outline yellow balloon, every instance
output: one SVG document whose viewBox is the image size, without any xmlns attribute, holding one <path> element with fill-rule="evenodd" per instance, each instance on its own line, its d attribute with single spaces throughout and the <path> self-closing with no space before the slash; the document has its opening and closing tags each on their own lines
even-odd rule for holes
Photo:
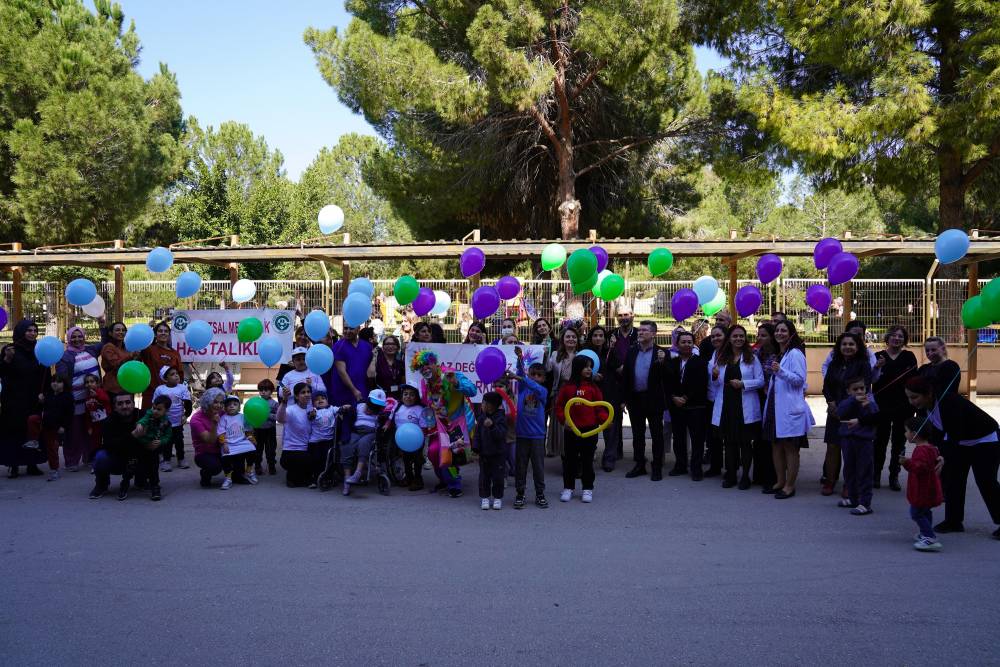
<svg viewBox="0 0 1000 667">
<path fill-rule="evenodd" d="M 577 437 L 586 438 L 601 432 L 610 426 L 613 420 L 615 414 L 613 406 L 609 403 L 605 401 L 592 401 L 579 397 L 572 397 L 566 404 L 564 409 L 565 423 Z M 608 413 L 608 417 L 604 423 L 589 431 L 581 433 L 573 421 L 571 415 L 571 407 L 580 404 L 590 407 L 603 407 L 607 409 Z"/>
</svg>

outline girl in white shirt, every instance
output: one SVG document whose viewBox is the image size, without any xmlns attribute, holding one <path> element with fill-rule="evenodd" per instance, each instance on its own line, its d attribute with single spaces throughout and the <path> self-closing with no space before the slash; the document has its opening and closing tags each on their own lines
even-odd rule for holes
<svg viewBox="0 0 1000 667">
<path fill-rule="evenodd" d="M 308 453 L 308 445 L 311 432 L 311 421 L 309 415 L 312 397 L 310 385 L 304 382 L 300 382 L 294 385 L 290 394 L 286 394 L 277 411 L 276 421 L 284 425 L 282 437 L 282 452 L 279 463 L 287 472 L 286 484 L 290 488 L 309 485 L 313 480 L 312 469 Z"/>
</svg>

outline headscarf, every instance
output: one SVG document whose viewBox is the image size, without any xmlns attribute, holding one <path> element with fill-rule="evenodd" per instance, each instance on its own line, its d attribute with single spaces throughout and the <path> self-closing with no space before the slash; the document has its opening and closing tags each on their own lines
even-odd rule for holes
<svg viewBox="0 0 1000 667">
<path fill-rule="evenodd" d="M 71 342 L 71 338 L 74 333 L 78 331 L 85 335 L 85 333 L 81 327 L 77 326 L 73 326 L 68 329 L 66 335 L 66 349 L 75 353 L 83 352 L 85 348 L 85 344 L 78 347 L 74 347 Z"/>
<path fill-rule="evenodd" d="M 27 329 L 33 326 L 37 327 L 35 320 L 25 319 L 21 319 L 13 329 L 13 341 L 14 345 L 30 352 L 33 352 L 36 341 L 27 341 L 26 334 Z"/>
<path fill-rule="evenodd" d="M 216 400 L 219 398 L 225 399 L 225 392 L 218 388 L 210 388 L 203 393 L 200 399 L 199 404 L 200 409 L 207 414 Z"/>
</svg>

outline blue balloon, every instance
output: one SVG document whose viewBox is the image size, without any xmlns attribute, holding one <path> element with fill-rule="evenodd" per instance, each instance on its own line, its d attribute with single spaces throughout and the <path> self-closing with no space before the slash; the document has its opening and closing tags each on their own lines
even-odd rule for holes
<svg viewBox="0 0 1000 667">
<path fill-rule="evenodd" d="M 60 361 L 64 353 L 64 345 L 59 339 L 53 336 L 46 336 L 37 340 L 34 350 L 36 358 L 41 365 L 46 366 L 50 366 L 55 364 Z"/>
<path fill-rule="evenodd" d="M 716 295 L 719 289 L 718 283 L 715 278 L 708 276 L 701 276 L 693 283 L 693 289 L 698 298 L 699 305 L 703 305 L 710 302 Z"/>
<path fill-rule="evenodd" d="M 357 293 L 363 293 L 370 299 L 374 297 L 375 285 L 366 277 L 359 277 L 351 281 L 348 290 L 348 294 Z"/>
<path fill-rule="evenodd" d="M 327 315 L 323 310 L 315 309 L 310 312 L 306 317 L 304 323 L 304 329 L 309 338 L 315 342 L 319 342 L 329 333 L 330 325 L 329 319 Z"/>
<path fill-rule="evenodd" d="M 82 307 L 91 303 L 97 295 L 96 287 L 92 281 L 82 278 L 77 278 L 70 282 L 66 287 L 65 294 L 67 301 L 72 305 Z"/>
<path fill-rule="evenodd" d="M 593 363 L 593 368 L 592 372 L 596 375 L 599 371 L 600 367 L 600 361 L 598 355 L 593 350 L 587 349 L 578 353 L 579 356 L 583 356 L 591 359 Z"/>
<path fill-rule="evenodd" d="M 149 271 L 155 273 L 161 273 L 170 269 L 173 264 L 174 259 L 170 250 L 164 247 L 156 247 L 147 255 L 146 266 Z"/>
<path fill-rule="evenodd" d="M 415 452 L 422 449 L 424 441 L 424 435 L 420 427 L 412 423 L 405 423 L 396 429 L 395 436 L 395 441 L 397 446 L 401 451 L 408 452 Z"/>
<path fill-rule="evenodd" d="M 191 320 L 184 332 L 185 344 L 194 351 L 200 351 L 206 349 L 213 338 L 213 330 L 211 325 L 207 322 L 203 320 Z"/>
<path fill-rule="evenodd" d="M 177 297 L 182 298 L 188 298 L 195 295 L 200 289 L 202 280 L 199 274 L 193 271 L 187 271 L 180 274 L 176 280 L 175 289 Z"/>
<path fill-rule="evenodd" d="M 957 229 L 949 229 L 939 235 L 935 242 L 935 254 L 939 262 L 943 264 L 949 264 L 957 261 L 963 258 L 969 250 L 970 242 L 968 235 L 963 230 Z"/>
<path fill-rule="evenodd" d="M 318 375 L 321 375 L 329 370 L 333 366 L 334 360 L 334 356 L 332 351 L 326 344 L 314 344 L 307 350 L 305 361 L 309 370 Z"/>
<path fill-rule="evenodd" d="M 269 335 L 262 338 L 258 344 L 258 351 L 261 362 L 267 367 L 271 367 L 279 363 L 283 354 L 283 348 L 281 343 L 277 336 Z"/>
<path fill-rule="evenodd" d="M 369 297 L 358 292 L 348 295 L 343 304 L 343 317 L 345 325 L 351 327 L 358 327 L 362 325 L 370 318 L 371 314 L 372 305 Z"/>
<path fill-rule="evenodd" d="M 154 339 L 154 331 L 149 325 L 140 323 L 129 327 L 124 340 L 124 344 L 127 351 L 132 352 L 142 351 L 151 345 Z"/>
</svg>

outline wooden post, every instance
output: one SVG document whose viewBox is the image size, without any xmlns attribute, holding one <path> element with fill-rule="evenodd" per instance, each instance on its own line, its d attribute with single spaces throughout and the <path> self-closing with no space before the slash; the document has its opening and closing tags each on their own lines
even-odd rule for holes
<svg viewBox="0 0 1000 667">
<path fill-rule="evenodd" d="M 974 329 L 967 329 L 967 343 L 969 352 L 967 380 L 967 393 L 970 401 L 975 401 L 977 393 L 978 347 L 978 330 Z M 978 277 L 978 262 L 973 262 L 968 265 L 968 297 L 971 298 L 979 294 Z"/>
<path fill-rule="evenodd" d="M 230 287 L 230 293 L 233 286 L 239 279 L 239 264 L 232 262 L 228 264 L 229 279 L 231 284 Z M 230 235 L 230 246 L 235 247 L 239 245 L 239 235 Z M 233 305 L 237 309 L 242 308 L 242 304 L 238 304 L 234 300 Z M 227 300 L 226 299 L 222 299 L 223 303 Z"/>
<path fill-rule="evenodd" d="M 734 325 L 739 320 L 735 307 L 735 296 L 737 289 L 737 274 L 738 262 L 735 258 L 731 258 L 728 264 L 729 272 L 729 292 L 727 296 L 727 306 Z"/>
<path fill-rule="evenodd" d="M 19 265 L 12 268 L 12 295 L 13 317 L 14 321 L 12 325 L 17 323 L 24 318 L 22 284 L 23 274 L 23 270 Z M 12 250 L 19 253 L 22 249 L 22 245 L 19 241 L 12 243 Z"/>
<path fill-rule="evenodd" d="M 124 308 L 124 265 L 114 265 L 114 303 L 113 308 L 114 316 L 111 321 L 117 320 L 124 321 L 125 317 Z M 122 240 L 115 240 L 114 245 L 115 249 L 120 249 L 124 248 L 124 244 Z"/>
<path fill-rule="evenodd" d="M 344 299 L 346 298 L 351 278 L 351 262 L 346 260 L 341 263 L 342 273 L 341 279 L 342 283 L 341 289 L 340 298 L 335 305 L 335 311 L 342 312 Z M 343 245 L 349 245 L 351 240 L 350 233 L 345 232 L 343 236 Z"/>
<path fill-rule="evenodd" d="M 851 315 L 853 304 L 853 298 L 851 281 L 848 281 L 843 284 L 843 297 L 844 305 L 842 322 L 844 331 L 847 331 L 847 324 L 852 320 Z M 849 239 L 853 236 L 849 230 L 844 232 L 844 239 Z"/>
</svg>

